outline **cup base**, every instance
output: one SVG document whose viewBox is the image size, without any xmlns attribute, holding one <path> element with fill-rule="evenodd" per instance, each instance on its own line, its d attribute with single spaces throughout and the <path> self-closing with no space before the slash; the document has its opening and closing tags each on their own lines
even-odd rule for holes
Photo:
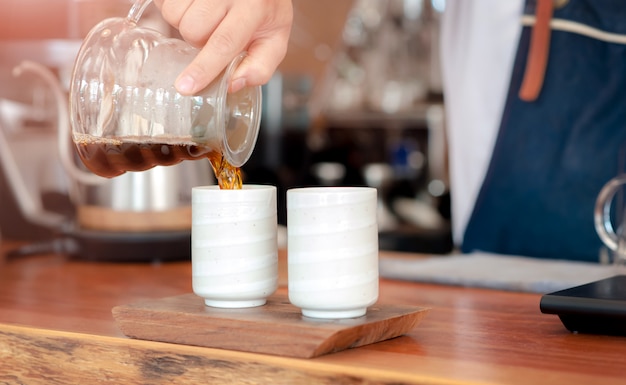
<svg viewBox="0 0 626 385">
<path fill-rule="evenodd" d="M 362 308 L 347 310 L 310 310 L 302 309 L 302 315 L 306 317 L 312 318 L 329 319 L 334 319 L 357 318 L 366 315 L 367 308 Z"/>
<path fill-rule="evenodd" d="M 218 308 L 245 308 L 256 307 L 260 306 L 265 305 L 267 299 L 247 300 L 217 300 L 205 299 L 204 301 L 206 306 Z"/>
</svg>

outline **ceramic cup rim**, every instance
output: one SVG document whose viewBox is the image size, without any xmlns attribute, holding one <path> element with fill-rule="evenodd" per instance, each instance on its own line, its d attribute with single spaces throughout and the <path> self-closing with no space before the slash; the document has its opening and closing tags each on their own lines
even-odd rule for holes
<svg viewBox="0 0 626 385">
<path fill-rule="evenodd" d="M 192 210 L 196 207 L 200 207 L 200 205 L 207 205 L 212 206 L 227 203 L 235 203 L 256 204 L 253 202 L 267 206 L 273 200 L 275 206 L 277 197 L 277 187 L 272 185 L 250 184 L 244 184 L 241 189 L 223 189 L 216 185 L 197 186 L 192 188 L 191 200 Z"/>
<path fill-rule="evenodd" d="M 338 205 L 376 202 L 377 192 L 376 188 L 363 186 L 323 186 L 321 187 L 306 187 L 292 188 L 287 190 L 287 202 L 288 210 L 298 208 L 328 207 Z"/>
<path fill-rule="evenodd" d="M 243 184 L 241 189 L 223 189 L 218 186 L 220 185 L 210 185 L 198 186 L 192 187 L 192 191 L 214 191 L 226 194 L 235 194 L 244 191 L 261 190 L 276 189 L 276 186 L 272 185 L 256 184 Z"/>
</svg>

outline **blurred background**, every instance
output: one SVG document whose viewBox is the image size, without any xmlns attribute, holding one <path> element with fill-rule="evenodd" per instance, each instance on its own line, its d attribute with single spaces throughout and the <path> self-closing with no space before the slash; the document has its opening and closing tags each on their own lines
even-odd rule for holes
<svg viewBox="0 0 626 385">
<path fill-rule="evenodd" d="M 380 249 L 429 253 L 448 253 L 452 248 L 443 97 L 439 69 L 438 37 L 440 17 L 446 0 L 294 0 L 295 16 L 288 54 L 271 81 L 263 87 L 263 116 L 260 134 L 253 156 L 243 168 L 245 183 L 270 183 L 279 187 L 279 223 L 286 224 L 285 192 L 289 187 L 357 185 L 377 187 L 379 194 Z M 133 1 L 128 0 L 3 0 L 0 21 L 0 232 L 5 239 L 35 240 L 53 237 L 76 216 L 76 204 L 72 197 L 72 182 L 62 166 L 58 146 L 58 109 L 50 89 L 40 78 L 26 74 L 16 77 L 13 68 L 25 59 L 41 63 L 51 71 L 66 91 L 74 59 L 83 38 L 94 25 L 105 18 L 126 16 Z M 176 36 L 151 5 L 141 22 L 168 35 Z M 62 218 L 57 222 L 42 219 L 42 211 Z"/>
</svg>

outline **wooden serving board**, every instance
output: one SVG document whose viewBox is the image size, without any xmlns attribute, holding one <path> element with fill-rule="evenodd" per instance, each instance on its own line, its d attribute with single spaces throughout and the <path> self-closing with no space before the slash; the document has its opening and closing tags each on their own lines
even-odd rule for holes
<svg viewBox="0 0 626 385">
<path fill-rule="evenodd" d="M 275 294 L 269 298 L 267 304 L 259 307 L 242 309 L 219 309 L 205 306 L 203 299 L 193 294 L 182 295 L 114 307 L 112 312 L 119 328 L 126 336 L 138 339 L 233 350 L 302 358 L 309 358 L 381 341 L 403 335 L 417 326 L 429 309 L 420 307 L 377 304 L 369 308 L 366 315 L 359 318 L 335 320 L 322 320 L 303 317 L 299 308 L 290 304 L 286 295 Z"/>
</svg>

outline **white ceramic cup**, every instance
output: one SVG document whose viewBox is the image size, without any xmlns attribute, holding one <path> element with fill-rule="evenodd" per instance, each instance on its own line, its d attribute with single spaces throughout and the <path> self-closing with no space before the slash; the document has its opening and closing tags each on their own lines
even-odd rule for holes
<svg viewBox="0 0 626 385">
<path fill-rule="evenodd" d="M 242 189 L 227 190 L 214 186 L 196 187 L 192 189 L 192 284 L 194 293 L 203 298 L 207 306 L 226 308 L 239 308 L 260 306 L 266 303 L 267 297 L 274 293 L 278 285 L 277 218 L 276 186 L 244 185 Z"/>
<path fill-rule="evenodd" d="M 376 219 L 377 205 L 377 189 L 366 187 L 313 187 L 291 189 L 287 191 L 288 271 L 289 302 L 301 309 L 303 315 L 307 317 L 332 319 L 361 317 L 366 314 L 367 308 L 375 303 L 378 297 L 378 231 Z"/>
</svg>

